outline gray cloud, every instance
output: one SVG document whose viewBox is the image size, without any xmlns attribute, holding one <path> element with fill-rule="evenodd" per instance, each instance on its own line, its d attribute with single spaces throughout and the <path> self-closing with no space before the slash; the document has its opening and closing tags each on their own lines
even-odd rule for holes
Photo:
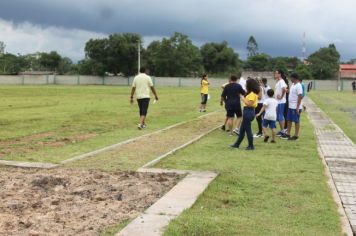
<svg viewBox="0 0 356 236">
<path fill-rule="evenodd" d="M 173 1 L 157 0 L 79 0 L 75 1 L 63 0 L 54 1 L 42 0 L 1 0 L 0 5 L 0 18 L 19 24 L 25 22 L 44 27 L 57 27 L 65 29 L 80 30 L 102 34 L 106 34 L 118 32 L 136 32 L 148 38 L 171 35 L 175 30 L 189 35 L 196 43 L 203 43 L 209 41 L 228 41 L 232 47 L 244 54 L 247 39 L 251 35 L 255 36 L 262 51 L 272 55 L 301 56 L 302 33 L 307 32 L 307 39 L 308 53 L 334 42 L 345 59 L 356 57 L 356 45 L 355 40 L 356 32 L 351 32 L 356 22 L 356 15 L 352 12 L 356 7 L 356 2 L 352 0 L 342 0 L 338 1 L 328 0 L 253 0 L 222 0 L 218 1 L 188 0 Z"/>
</svg>

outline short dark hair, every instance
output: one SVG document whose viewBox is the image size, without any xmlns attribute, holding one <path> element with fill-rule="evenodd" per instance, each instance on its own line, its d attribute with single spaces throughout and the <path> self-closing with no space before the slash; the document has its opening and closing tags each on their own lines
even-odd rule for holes
<svg viewBox="0 0 356 236">
<path fill-rule="evenodd" d="M 140 73 L 145 73 L 147 68 L 143 67 L 140 68 Z"/>
<path fill-rule="evenodd" d="M 262 82 L 265 84 L 267 84 L 267 79 L 266 78 L 262 78 Z"/>
<path fill-rule="evenodd" d="M 260 86 L 258 82 L 254 79 L 248 79 L 246 82 L 246 86 L 247 94 L 251 93 L 249 92 L 255 92 L 253 93 L 258 94 L 260 91 Z"/>
<path fill-rule="evenodd" d="M 299 75 L 296 73 L 294 72 L 289 76 L 294 79 L 299 80 Z"/>
<path fill-rule="evenodd" d="M 232 75 L 230 78 L 230 80 L 236 82 L 238 79 L 239 78 L 235 75 Z"/>
<path fill-rule="evenodd" d="M 267 92 L 267 94 L 269 97 L 273 97 L 274 95 L 274 90 L 273 89 L 269 89 Z"/>
</svg>

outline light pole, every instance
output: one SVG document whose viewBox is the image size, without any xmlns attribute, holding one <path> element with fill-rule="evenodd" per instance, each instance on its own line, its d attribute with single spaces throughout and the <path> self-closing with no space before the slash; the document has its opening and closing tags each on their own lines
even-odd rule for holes
<svg viewBox="0 0 356 236">
<path fill-rule="evenodd" d="M 138 43 L 138 75 L 140 73 L 141 63 L 141 42 L 139 38 Z"/>
</svg>

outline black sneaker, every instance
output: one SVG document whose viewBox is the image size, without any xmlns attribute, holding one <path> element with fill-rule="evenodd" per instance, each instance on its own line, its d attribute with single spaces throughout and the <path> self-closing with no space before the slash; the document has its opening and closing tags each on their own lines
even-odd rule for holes
<svg viewBox="0 0 356 236">
<path fill-rule="evenodd" d="M 276 142 L 277 141 L 273 140 L 270 142 L 275 144 Z"/>
<path fill-rule="evenodd" d="M 238 146 L 234 144 L 229 146 L 232 148 L 240 149 L 239 148 L 239 146 Z"/>
<path fill-rule="evenodd" d="M 255 149 L 256 148 L 252 147 L 248 146 L 250 147 L 248 147 L 244 150 L 251 151 Z"/>
<path fill-rule="evenodd" d="M 221 128 L 221 130 L 225 131 L 226 127 L 225 129 L 225 125 L 224 124 Z"/>
<path fill-rule="evenodd" d="M 298 137 L 296 136 L 291 136 L 293 137 L 289 137 L 288 140 L 290 141 L 294 141 L 298 140 Z"/>
<path fill-rule="evenodd" d="M 280 136 L 281 139 L 288 140 L 290 137 L 290 135 L 286 134 L 282 134 L 284 135 Z"/>
<path fill-rule="evenodd" d="M 267 143 L 269 139 L 269 136 L 267 136 L 264 138 L 264 142 Z"/>
<path fill-rule="evenodd" d="M 280 131 L 275 135 L 279 137 L 280 137 L 284 135 L 285 134 L 281 131 Z"/>
</svg>

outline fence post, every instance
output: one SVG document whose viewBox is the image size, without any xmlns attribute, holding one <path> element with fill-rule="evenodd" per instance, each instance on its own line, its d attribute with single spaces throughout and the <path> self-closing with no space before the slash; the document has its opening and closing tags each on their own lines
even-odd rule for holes
<svg viewBox="0 0 356 236">
<path fill-rule="evenodd" d="M 22 85 L 26 84 L 25 83 L 25 77 L 26 76 L 22 75 Z"/>
<path fill-rule="evenodd" d="M 156 86 L 156 77 L 152 77 L 153 81 L 153 85 Z"/>
<path fill-rule="evenodd" d="M 314 78 L 313 83 L 313 90 L 316 90 L 316 80 Z"/>
<path fill-rule="evenodd" d="M 341 91 L 345 90 L 344 89 L 344 80 L 341 80 Z"/>
<path fill-rule="evenodd" d="M 182 85 L 182 79 L 180 78 L 178 78 L 178 87 L 181 87 Z"/>
<path fill-rule="evenodd" d="M 127 86 L 130 86 L 130 77 L 127 77 Z"/>
<path fill-rule="evenodd" d="M 80 85 L 80 75 L 78 75 L 77 78 L 77 85 Z"/>
<path fill-rule="evenodd" d="M 56 75 L 54 75 L 53 79 L 53 83 L 55 86 L 56 82 Z"/>
<path fill-rule="evenodd" d="M 49 75 L 46 75 L 46 83 L 48 86 L 49 82 Z"/>
<path fill-rule="evenodd" d="M 105 85 L 105 76 L 103 76 L 102 81 L 102 85 Z"/>
</svg>

